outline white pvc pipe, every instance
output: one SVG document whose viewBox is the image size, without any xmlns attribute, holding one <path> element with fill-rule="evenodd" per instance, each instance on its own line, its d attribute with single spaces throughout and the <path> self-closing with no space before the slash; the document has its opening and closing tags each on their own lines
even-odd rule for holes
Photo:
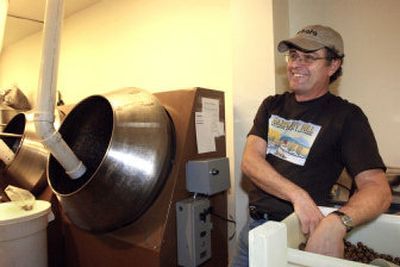
<svg viewBox="0 0 400 267">
<path fill-rule="evenodd" d="M 62 138 L 61 134 L 54 129 L 54 116 L 56 97 L 57 76 L 61 28 L 63 17 L 63 0 L 47 0 L 46 5 L 44 25 L 43 36 L 43 42 L 41 66 L 38 91 L 37 100 L 37 105 L 35 110 L 33 119 L 35 126 L 37 136 L 50 152 L 62 166 L 70 177 L 74 179 L 81 177 L 86 172 L 86 168 Z"/>
<path fill-rule="evenodd" d="M 8 4 L 9 6 L 8 0 L 0 0 L 0 52 L 2 51 L 4 36 L 5 31 L 7 14 L 8 10 Z"/>
<path fill-rule="evenodd" d="M 0 52 L 2 51 L 4 36 L 5 31 L 6 21 L 8 10 L 8 0 L 0 0 Z M 14 159 L 15 155 L 12 150 L 8 147 L 2 139 L 0 139 L 0 160 L 2 160 L 6 165 L 10 164 L 13 159 Z"/>
<path fill-rule="evenodd" d="M 0 160 L 1 160 L 7 165 L 9 165 L 12 161 L 14 159 L 15 155 L 12 150 L 8 147 L 2 139 L 0 139 Z"/>
</svg>

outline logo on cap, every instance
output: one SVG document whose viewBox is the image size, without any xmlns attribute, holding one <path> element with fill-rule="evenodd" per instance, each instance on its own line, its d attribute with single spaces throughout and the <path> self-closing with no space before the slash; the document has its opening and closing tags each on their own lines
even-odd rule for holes
<svg viewBox="0 0 400 267">
<path fill-rule="evenodd" d="M 313 29 L 303 29 L 298 32 L 297 33 L 297 34 L 301 34 L 303 33 L 307 34 L 311 34 L 315 36 L 319 35 L 318 34 L 318 32 Z"/>
</svg>

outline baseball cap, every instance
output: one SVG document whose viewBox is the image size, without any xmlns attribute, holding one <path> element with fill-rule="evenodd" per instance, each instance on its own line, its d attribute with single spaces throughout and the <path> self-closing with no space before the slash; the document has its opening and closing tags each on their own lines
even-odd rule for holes
<svg viewBox="0 0 400 267">
<path fill-rule="evenodd" d="M 329 27 L 321 25 L 309 25 L 298 31 L 296 35 L 292 38 L 286 40 L 282 40 L 278 45 L 278 51 L 283 52 L 287 51 L 291 47 L 296 47 L 302 50 L 310 52 L 318 50 L 325 47 L 332 49 L 337 52 L 340 57 L 344 57 L 344 47 L 343 40 L 340 34 L 336 31 Z"/>
</svg>

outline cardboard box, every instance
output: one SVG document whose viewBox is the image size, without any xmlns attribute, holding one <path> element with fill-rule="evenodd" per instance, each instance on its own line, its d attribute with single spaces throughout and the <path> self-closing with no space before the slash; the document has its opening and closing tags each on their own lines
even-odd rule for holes
<svg viewBox="0 0 400 267">
<path fill-rule="evenodd" d="M 296 215 L 293 213 L 281 222 L 274 222 L 270 221 L 250 231 L 249 236 L 249 244 L 250 266 L 255 267 L 281 267 L 285 266 L 330 267 L 366 267 L 371 265 L 341 259 L 298 250 L 298 245 L 306 240 L 300 229 L 300 225 Z M 383 214 L 376 219 L 364 225 L 359 226 L 354 229 L 347 235 L 346 239 L 354 244 L 360 241 L 367 246 L 379 253 L 389 254 L 393 256 L 400 256 L 400 216 L 396 215 Z M 321 206 L 322 213 L 326 215 L 335 209 Z M 267 257 L 270 254 L 281 255 L 278 257 Z M 281 240 L 278 245 L 277 240 Z M 286 238 L 285 242 L 281 241 Z M 286 256 L 284 252 L 286 249 Z"/>
</svg>

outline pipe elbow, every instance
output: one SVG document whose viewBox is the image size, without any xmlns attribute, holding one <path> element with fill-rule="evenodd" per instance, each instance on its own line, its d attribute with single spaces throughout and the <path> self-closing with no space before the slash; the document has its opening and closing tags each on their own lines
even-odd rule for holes
<svg viewBox="0 0 400 267">
<path fill-rule="evenodd" d="M 41 142 L 50 152 L 63 167 L 68 175 L 73 179 L 76 179 L 80 177 L 86 172 L 86 168 L 82 162 L 76 156 L 69 146 L 66 144 L 61 135 L 55 128 L 53 124 L 54 119 L 54 115 L 49 113 L 44 112 L 42 113 L 39 112 L 34 114 L 34 123 L 37 135 Z"/>
<path fill-rule="evenodd" d="M 43 121 L 36 122 L 36 120 L 34 123 L 37 137 L 39 138 L 40 142 L 44 144 L 47 147 L 51 146 L 50 145 L 49 140 L 53 139 L 52 138 L 56 133 L 56 131 L 52 123 Z"/>
</svg>

